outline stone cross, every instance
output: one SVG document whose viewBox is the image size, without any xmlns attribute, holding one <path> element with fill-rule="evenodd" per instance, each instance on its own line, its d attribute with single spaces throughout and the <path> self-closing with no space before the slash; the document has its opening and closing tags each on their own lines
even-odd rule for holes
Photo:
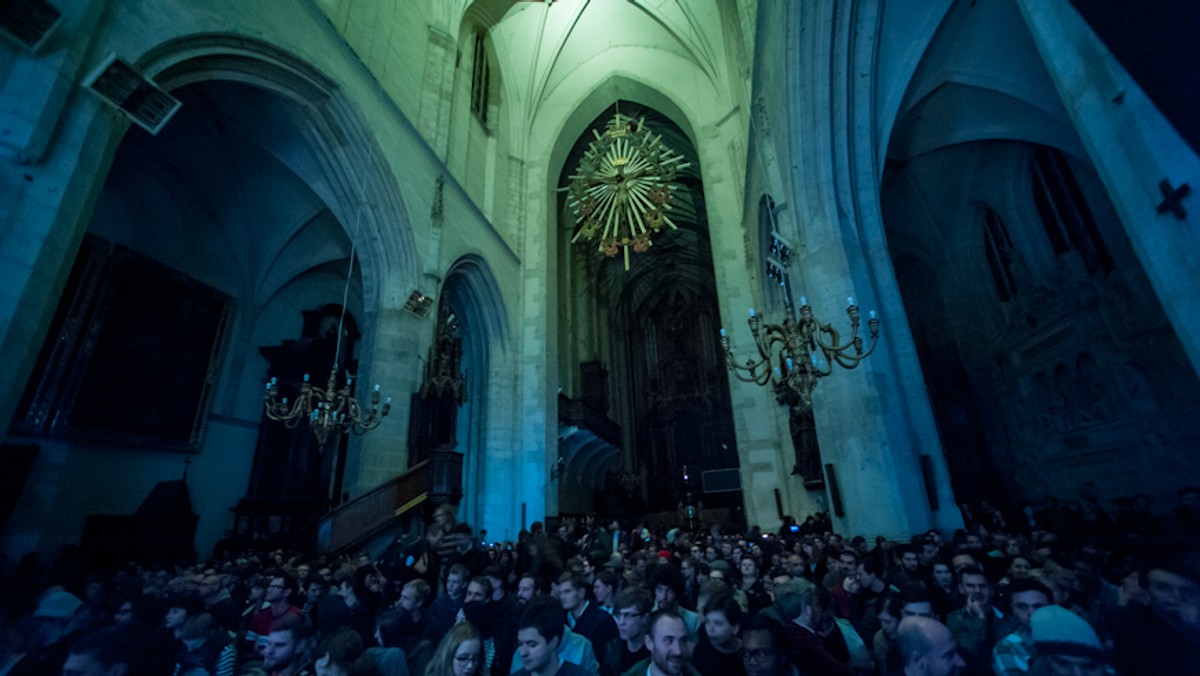
<svg viewBox="0 0 1200 676">
<path fill-rule="evenodd" d="M 1159 215 L 1171 211 L 1178 220 L 1185 220 L 1187 213 L 1182 204 L 1182 199 L 1190 193 L 1190 187 L 1186 182 L 1173 189 L 1168 179 L 1164 179 L 1159 182 L 1158 186 L 1160 191 L 1163 195 L 1163 200 L 1157 205 L 1156 211 Z"/>
</svg>

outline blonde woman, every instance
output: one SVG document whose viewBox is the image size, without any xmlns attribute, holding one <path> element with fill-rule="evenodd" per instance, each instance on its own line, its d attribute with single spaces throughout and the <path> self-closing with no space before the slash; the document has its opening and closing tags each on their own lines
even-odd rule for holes
<svg viewBox="0 0 1200 676">
<path fill-rule="evenodd" d="M 483 643 L 480 633 L 468 622 L 460 622 L 452 627 L 440 643 L 433 655 L 425 672 L 425 676 L 482 676 L 484 669 Z"/>
</svg>

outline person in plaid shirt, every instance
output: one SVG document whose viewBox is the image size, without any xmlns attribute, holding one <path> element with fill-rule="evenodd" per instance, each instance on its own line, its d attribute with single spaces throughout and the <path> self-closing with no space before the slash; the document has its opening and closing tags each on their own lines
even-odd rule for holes
<svg viewBox="0 0 1200 676">
<path fill-rule="evenodd" d="M 1018 629 L 1006 636 L 998 642 L 993 650 L 993 670 L 999 676 L 1009 676 L 1028 672 L 1033 649 L 1031 626 L 1031 616 L 1038 609 L 1050 605 L 1051 593 L 1039 580 L 1028 578 L 1014 581 L 1009 588 L 1011 603 L 1011 615 L 1018 624 Z"/>
</svg>

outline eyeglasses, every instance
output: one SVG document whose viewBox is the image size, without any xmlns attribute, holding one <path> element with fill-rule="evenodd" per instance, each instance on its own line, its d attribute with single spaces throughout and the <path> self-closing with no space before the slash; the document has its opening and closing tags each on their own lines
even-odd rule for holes
<svg viewBox="0 0 1200 676">
<path fill-rule="evenodd" d="M 475 654 L 466 654 L 462 655 L 457 655 L 453 658 L 456 662 L 464 664 L 473 663 L 480 663 L 483 659 L 481 655 Z"/>
</svg>

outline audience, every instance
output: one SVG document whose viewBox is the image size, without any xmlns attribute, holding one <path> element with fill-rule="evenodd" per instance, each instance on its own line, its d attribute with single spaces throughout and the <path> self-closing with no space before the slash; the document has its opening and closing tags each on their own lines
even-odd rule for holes
<svg viewBox="0 0 1200 676">
<path fill-rule="evenodd" d="M 449 509 L 439 509 L 428 536 L 376 562 L 371 555 L 309 556 L 283 551 L 224 551 L 209 561 L 88 571 L 77 556 L 46 571 L 31 556 L 0 572 L 0 675 L 103 674 L 389 676 L 538 674 L 790 676 L 794 674 L 1126 674 L 1194 673 L 1200 661 L 1200 565 L 1193 532 L 1200 521 L 1200 492 L 1188 489 L 1180 508 L 1166 517 L 1156 516 L 1144 496 L 1118 504 L 1117 518 L 1108 520 L 1098 499 L 1089 499 L 1083 519 L 1075 522 L 1067 505 L 1051 501 L 1010 516 L 987 504 L 967 511 L 965 527 L 952 533 L 923 532 L 903 541 L 834 534 L 826 515 L 786 521 L 777 530 L 730 533 L 588 519 L 540 523 L 512 543 L 483 544 Z M 1130 525 L 1145 529 L 1135 538 L 1121 531 Z"/>
</svg>

